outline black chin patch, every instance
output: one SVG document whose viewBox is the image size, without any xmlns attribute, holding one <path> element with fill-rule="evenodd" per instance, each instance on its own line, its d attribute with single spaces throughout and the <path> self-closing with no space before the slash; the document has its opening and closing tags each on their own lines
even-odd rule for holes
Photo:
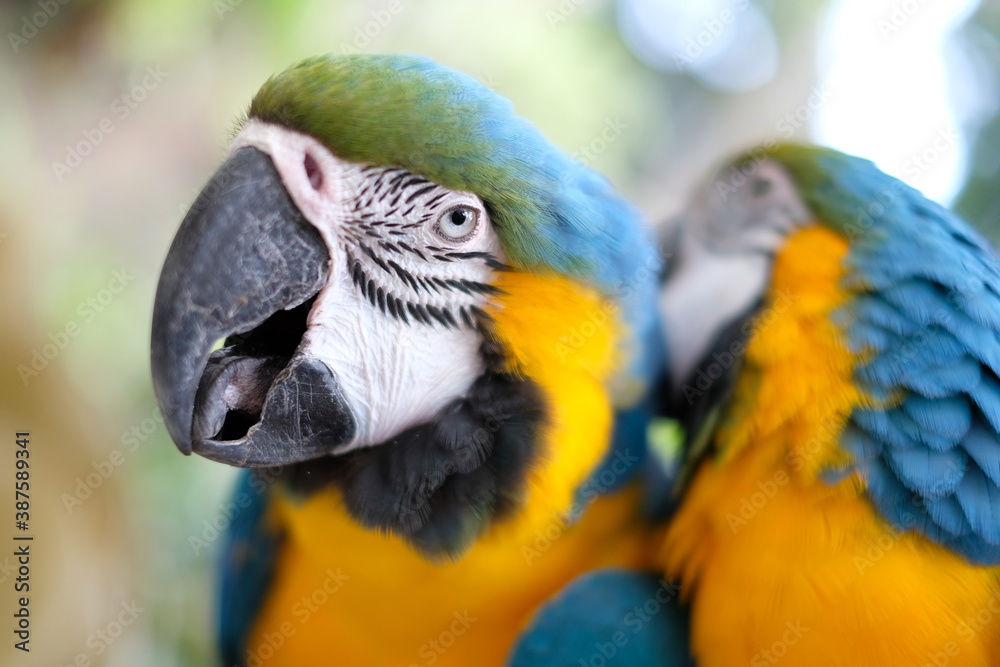
<svg viewBox="0 0 1000 667">
<path fill-rule="evenodd" d="M 531 380 L 505 371 L 501 346 L 481 322 L 484 341 L 480 351 L 486 363 L 486 370 L 473 384 L 464 398 L 453 401 L 433 421 L 408 429 L 385 443 L 343 454 L 285 466 L 280 477 L 292 491 L 306 496 L 331 484 L 341 490 L 350 516 L 366 527 L 402 537 L 429 558 L 459 557 L 492 523 L 513 511 L 523 499 L 529 468 L 538 453 L 541 431 L 547 414 L 541 389 Z"/>
</svg>

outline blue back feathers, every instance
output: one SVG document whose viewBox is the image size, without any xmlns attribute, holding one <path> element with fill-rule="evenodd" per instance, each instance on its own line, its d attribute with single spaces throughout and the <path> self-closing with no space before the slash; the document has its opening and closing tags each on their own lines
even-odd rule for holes
<svg viewBox="0 0 1000 667">
<path fill-rule="evenodd" d="M 815 151 L 815 170 L 805 176 L 814 191 L 803 193 L 819 218 L 851 239 L 843 287 L 855 295 L 836 316 L 847 332 L 850 347 L 866 361 L 855 371 L 856 384 L 880 404 L 853 412 L 840 443 L 852 454 L 876 507 L 899 529 L 914 529 L 979 564 L 1000 564 L 1000 261 L 994 247 L 958 217 L 864 160 L 829 151 Z"/>
</svg>

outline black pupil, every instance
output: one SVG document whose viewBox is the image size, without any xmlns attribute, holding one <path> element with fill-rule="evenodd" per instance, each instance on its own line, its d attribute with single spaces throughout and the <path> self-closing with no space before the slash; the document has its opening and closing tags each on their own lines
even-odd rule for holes
<svg viewBox="0 0 1000 667">
<path fill-rule="evenodd" d="M 765 195 L 771 191 L 772 187 L 772 183 L 766 179 L 758 179 L 753 185 L 753 197 L 759 197 Z"/>
<path fill-rule="evenodd" d="M 450 220 L 453 225 L 457 227 L 465 225 L 469 217 L 468 211 L 461 209 L 456 209 L 451 212 L 450 216 Z"/>
</svg>

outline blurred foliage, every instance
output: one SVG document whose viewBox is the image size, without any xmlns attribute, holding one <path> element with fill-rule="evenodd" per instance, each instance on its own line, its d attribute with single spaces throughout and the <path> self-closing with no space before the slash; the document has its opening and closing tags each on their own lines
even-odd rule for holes
<svg viewBox="0 0 1000 667">
<path fill-rule="evenodd" d="M 968 128 L 970 132 L 971 156 L 966 184 L 955 202 L 955 210 L 969 221 L 977 225 L 996 243 L 1000 243 L 1000 82 L 995 74 L 1000 71 L 1000 0 L 986 0 L 963 29 L 963 42 L 970 51 L 981 74 L 979 78 L 980 85 L 987 88 L 991 113 L 984 118 L 975 118 L 975 126 Z"/>
</svg>

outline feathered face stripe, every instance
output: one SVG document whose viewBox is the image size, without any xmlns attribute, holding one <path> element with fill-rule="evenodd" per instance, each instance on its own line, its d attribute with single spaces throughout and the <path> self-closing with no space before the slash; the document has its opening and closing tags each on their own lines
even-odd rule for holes
<svg viewBox="0 0 1000 667">
<path fill-rule="evenodd" d="M 449 194 L 448 190 L 401 168 L 383 168 L 368 166 L 360 170 L 364 183 L 354 200 L 344 224 L 344 246 L 352 282 L 369 304 L 386 315 L 407 324 L 413 323 L 433 326 L 474 328 L 475 318 L 483 313 L 479 305 L 483 297 L 495 295 L 500 291 L 486 282 L 464 277 L 462 267 L 441 265 L 478 261 L 494 271 L 509 268 L 492 253 L 483 251 L 463 252 L 424 242 L 415 236 L 442 213 L 441 207 Z"/>
<path fill-rule="evenodd" d="M 659 263 L 647 232 L 634 209 L 601 176 L 546 141 L 532 125 L 514 114 L 511 103 L 471 78 L 416 55 L 324 56 L 305 60 L 269 80 L 254 97 L 248 117 L 289 128 L 318 140 L 333 154 L 352 163 L 398 167 L 420 176 L 403 177 L 397 171 L 385 174 L 378 188 L 412 186 L 414 193 L 430 186 L 422 178 L 455 191 L 473 193 L 487 206 L 506 261 L 519 270 L 538 273 L 553 272 L 599 290 L 619 303 L 629 338 L 620 345 L 629 357 L 614 385 L 633 388 L 644 384 L 653 370 L 649 360 L 656 322 L 652 302 Z M 451 312 L 453 319 L 464 322 L 459 310 Z M 405 195 L 394 204 L 405 211 Z M 414 319 L 404 303 L 407 318 Z"/>
</svg>

